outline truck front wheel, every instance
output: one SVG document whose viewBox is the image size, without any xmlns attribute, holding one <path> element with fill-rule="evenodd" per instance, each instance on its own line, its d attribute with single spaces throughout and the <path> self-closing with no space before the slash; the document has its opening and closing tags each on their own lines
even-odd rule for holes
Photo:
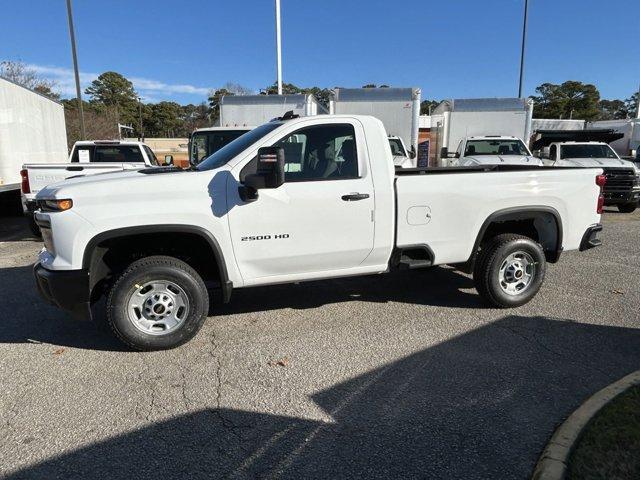
<svg viewBox="0 0 640 480">
<path fill-rule="evenodd" d="M 618 204 L 618 210 L 622 213 L 631 213 L 635 211 L 637 207 L 637 203 L 630 203 L 626 204 Z"/>
<path fill-rule="evenodd" d="M 528 302 L 536 295 L 542 284 L 546 270 L 546 260 L 541 246 L 528 237 L 514 234 L 501 234 L 490 240 L 481 250 L 476 261 L 473 275 L 476 288 L 481 296 L 494 307 L 503 308 L 517 307 Z"/>
<path fill-rule="evenodd" d="M 164 256 L 151 256 L 133 262 L 120 276 L 113 285 L 107 298 L 107 321 L 118 338 L 134 349 L 147 351 L 173 348 L 185 343 L 195 336 L 201 327 L 207 315 L 209 302 L 206 287 L 200 275 L 186 263 L 176 258 Z"/>
</svg>

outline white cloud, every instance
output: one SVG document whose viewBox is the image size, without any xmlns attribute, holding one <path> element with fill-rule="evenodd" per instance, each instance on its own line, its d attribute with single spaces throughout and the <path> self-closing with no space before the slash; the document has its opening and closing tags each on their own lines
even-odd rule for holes
<svg viewBox="0 0 640 480">
<path fill-rule="evenodd" d="M 199 87 L 187 84 L 169 84 L 159 81 L 151 79 L 137 77 L 128 78 L 133 83 L 136 90 L 146 102 L 157 102 L 161 97 L 168 98 L 175 94 L 181 94 L 192 95 L 201 97 L 206 96 L 213 87 Z M 29 64 L 28 67 L 34 70 L 40 75 L 57 83 L 53 90 L 57 90 L 64 96 L 75 96 L 75 83 L 73 70 L 66 68 L 33 64 Z M 80 72 L 80 81 L 83 92 L 89 84 L 100 75 L 96 73 Z"/>
</svg>

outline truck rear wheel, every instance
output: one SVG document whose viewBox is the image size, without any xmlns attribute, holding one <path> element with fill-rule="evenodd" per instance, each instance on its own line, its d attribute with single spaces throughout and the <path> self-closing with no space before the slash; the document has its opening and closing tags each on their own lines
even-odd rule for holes
<svg viewBox="0 0 640 480">
<path fill-rule="evenodd" d="M 480 251 L 475 264 L 473 276 L 477 291 L 484 299 L 494 307 L 503 308 L 517 307 L 528 302 L 536 295 L 542 284 L 546 270 L 546 260 L 541 246 L 528 237 L 514 234 L 501 234 L 490 240 Z"/>
<path fill-rule="evenodd" d="M 107 321 L 118 338 L 134 349 L 147 351 L 173 348 L 185 343 L 195 336 L 201 327 L 207 315 L 209 302 L 207 291 L 204 282 L 198 273 L 186 263 L 176 258 L 164 256 L 151 256 L 133 262 L 121 275 L 112 286 L 107 301 Z"/>
<path fill-rule="evenodd" d="M 630 203 L 626 204 L 618 204 L 617 207 L 620 213 L 631 213 L 635 211 L 637 207 L 637 203 Z"/>
</svg>

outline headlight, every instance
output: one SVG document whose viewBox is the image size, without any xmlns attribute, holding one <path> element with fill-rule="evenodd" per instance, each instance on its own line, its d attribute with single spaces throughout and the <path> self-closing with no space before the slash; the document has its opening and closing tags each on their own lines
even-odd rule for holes
<svg viewBox="0 0 640 480">
<path fill-rule="evenodd" d="M 38 200 L 37 205 L 41 211 L 46 212 L 54 212 L 65 211 L 71 209 L 73 205 L 73 201 L 70 199 L 53 199 L 51 200 Z"/>
</svg>

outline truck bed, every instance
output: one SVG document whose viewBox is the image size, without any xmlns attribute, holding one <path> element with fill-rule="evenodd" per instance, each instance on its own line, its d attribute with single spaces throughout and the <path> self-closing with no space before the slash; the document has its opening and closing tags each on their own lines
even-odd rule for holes
<svg viewBox="0 0 640 480">
<path fill-rule="evenodd" d="M 596 212 L 599 189 L 594 179 L 603 170 L 592 168 L 568 168 L 506 165 L 450 168 L 403 169 L 396 171 L 395 184 L 397 203 L 397 248 L 425 245 L 433 252 L 433 264 L 459 263 L 466 262 L 472 254 L 477 237 L 485 220 L 496 213 L 516 209 L 538 209 L 552 213 L 560 221 L 559 230 L 564 232 L 561 246 L 568 250 L 579 248 L 582 236 L 587 228 L 600 220 Z"/>
</svg>

